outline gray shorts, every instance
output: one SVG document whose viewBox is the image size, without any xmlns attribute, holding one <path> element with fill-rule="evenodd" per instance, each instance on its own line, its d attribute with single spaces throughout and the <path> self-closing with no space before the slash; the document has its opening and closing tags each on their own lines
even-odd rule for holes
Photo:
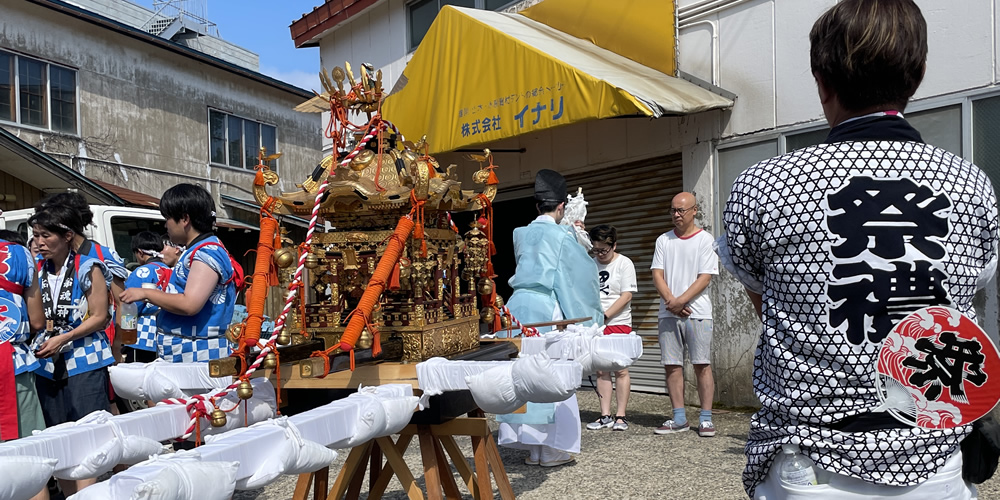
<svg viewBox="0 0 1000 500">
<path fill-rule="evenodd" d="M 713 331 L 713 321 L 709 319 L 699 319 L 666 317 L 659 319 L 659 342 L 661 350 L 661 364 L 666 365 L 684 365 L 684 347 L 687 347 L 691 363 L 697 365 L 710 364 L 710 349 Z"/>
</svg>

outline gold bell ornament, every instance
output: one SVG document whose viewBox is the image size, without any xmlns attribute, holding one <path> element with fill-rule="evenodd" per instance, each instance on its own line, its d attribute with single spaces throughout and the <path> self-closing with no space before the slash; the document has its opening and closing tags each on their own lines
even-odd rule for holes
<svg viewBox="0 0 1000 500">
<path fill-rule="evenodd" d="M 242 324 L 238 323 L 233 323 L 227 328 L 226 333 L 226 337 L 228 341 L 232 344 L 238 344 L 240 336 L 242 332 Z"/>
<path fill-rule="evenodd" d="M 478 284 L 477 290 L 480 295 L 488 296 L 492 293 L 494 289 L 494 285 L 493 281 L 489 278 L 482 278 Z"/>
<path fill-rule="evenodd" d="M 294 249 L 283 247 L 275 250 L 273 257 L 275 264 L 280 268 L 286 268 L 295 263 L 296 257 Z"/>
<path fill-rule="evenodd" d="M 217 408 L 211 412 L 211 419 L 210 421 L 212 426 L 217 428 L 225 426 L 227 422 L 227 414 L 222 410 Z"/>
<path fill-rule="evenodd" d="M 253 397 L 253 388 L 249 381 L 244 380 L 239 383 L 237 390 L 237 394 L 240 399 L 245 400 L 249 399 Z"/>
<path fill-rule="evenodd" d="M 501 327 L 505 330 L 506 330 L 510 329 L 512 324 L 511 317 L 505 314 L 501 316 Z"/>
<path fill-rule="evenodd" d="M 310 252 L 307 256 L 304 263 L 306 268 L 311 269 L 316 269 L 319 265 L 319 259 L 314 253 Z"/>
<path fill-rule="evenodd" d="M 282 331 L 277 335 L 276 343 L 280 345 L 287 345 L 291 343 L 291 336 L 286 329 L 282 329 Z"/>
<path fill-rule="evenodd" d="M 367 327 L 362 331 L 356 344 L 359 349 L 369 349 L 372 347 L 374 339 L 372 334 Z"/>
<path fill-rule="evenodd" d="M 261 366 L 266 369 L 273 369 L 277 367 L 278 362 L 276 354 L 273 352 L 268 352 L 263 361 Z"/>
<path fill-rule="evenodd" d="M 495 318 L 495 310 L 491 307 L 483 307 L 480 312 L 480 317 L 482 322 L 487 323 L 492 323 Z"/>
</svg>

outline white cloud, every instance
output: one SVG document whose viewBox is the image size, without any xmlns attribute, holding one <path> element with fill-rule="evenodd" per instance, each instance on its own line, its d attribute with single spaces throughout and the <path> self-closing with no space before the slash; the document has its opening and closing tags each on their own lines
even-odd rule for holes
<svg viewBox="0 0 1000 500">
<path fill-rule="evenodd" d="M 286 71 L 271 67 L 266 67 L 262 66 L 260 72 L 271 77 L 307 90 L 321 92 L 322 88 L 318 75 L 319 71 L 311 71 L 294 70 Z"/>
</svg>

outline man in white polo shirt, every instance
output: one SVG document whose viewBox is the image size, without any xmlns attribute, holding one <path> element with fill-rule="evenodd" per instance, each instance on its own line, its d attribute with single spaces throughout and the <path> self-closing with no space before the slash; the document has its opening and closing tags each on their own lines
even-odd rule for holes
<svg viewBox="0 0 1000 500">
<path fill-rule="evenodd" d="M 695 372 L 701 407 L 698 430 L 699 436 L 712 438 L 716 431 L 711 419 L 714 384 L 710 361 L 710 350 L 713 328 L 711 302 L 706 289 L 713 275 L 718 275 L 718 259 L 713 248 L 713 237 L 694 223 L 695 217 L 698 212 L 696 199 L 692 193 L 681 192 L 672 199 L 671 212 L 675 229 L 658 237 L 651 266 L 653 282 L 661 298 L 659 314 L 659 339 L 661 350 L 661 360 L 664 365 L 668 392 L 672 403 L 673 415 L 655 430 L 655 434 L 669 434 L 690 429 L 685 413 L 683 365 L 685 347 L 688 352 Z"/>
</svg>

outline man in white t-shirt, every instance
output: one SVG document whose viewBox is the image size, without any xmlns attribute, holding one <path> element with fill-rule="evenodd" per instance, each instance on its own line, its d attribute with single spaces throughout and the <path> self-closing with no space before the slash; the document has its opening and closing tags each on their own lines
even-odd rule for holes
<svg viewBox="0 0 1000 500">
<path fill-rule="evenodd" d="M 591 254 L 596 262 L 599 280 L 601 305 L 605 315 L 605 335 L 614 334 L 630 334 L 632 330 L 631 301 L 633 293 L 637 292 L 637 283 L 634 265 L 629 258 L 616 252 L 617 232 L 615 227 L 607 225 L 599 225 L 590 230 L 589 235 L 592 246 Z M 630 393 L 630 379 L 628 368 L 614 372 L 616 389 L 617 411 L 613 419 L 611 413 L 611 398 L 613 390 L 611 372 L 598 371 L 597 391 L 600 398 L 601 417 L 587 425 L 587 430 L 598 430 L 608 428 L 618 431 L 628 430 L 628 424 L 625 411 Z"/>
<path fill-rule="evenodd" d="M 710 361 L 710 350 L 713 328 L 711 302 L 706 289 L 712 276 L 718 274 L 718 258 L 713 248 L 713 237 L 694 223 L 698 211 L 694 194 L 683 192 L 673 197 L 671 209 L 675 229 L 658 237 L 651 266 L 653 282 L 661 298 L 659 314 L 659 338 L 662 362 L 666 371 L 667 387 L 673 409 L 673 416 L 655 430 L 655 434 L 668 434 L 689 429 L 684 407 L 684 380 L 683 376 L 684 348 L 688 351 L 696 375 L 698 392 L 701 404 L 698 432 L 701 437 L 713 437 L 716 431 L 711 419 L 714 384 Z"/>
</svg>

